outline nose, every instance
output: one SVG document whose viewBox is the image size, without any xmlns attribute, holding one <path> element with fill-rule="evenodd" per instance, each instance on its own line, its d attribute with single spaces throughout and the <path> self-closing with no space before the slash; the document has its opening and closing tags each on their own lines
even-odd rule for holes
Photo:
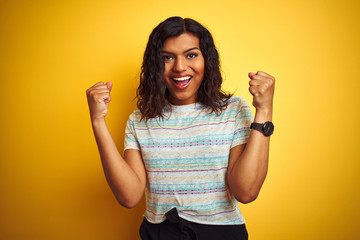
<svg viewBox="0 0 360 240">
<path fill-rule="evenodd" d="M 181 58 L 177 58 L 174 64 L 173 69 L 176 72 L 182 72 L 186 70 L 187 68 L 187 64 L 185 59 Z"/>
</svg>

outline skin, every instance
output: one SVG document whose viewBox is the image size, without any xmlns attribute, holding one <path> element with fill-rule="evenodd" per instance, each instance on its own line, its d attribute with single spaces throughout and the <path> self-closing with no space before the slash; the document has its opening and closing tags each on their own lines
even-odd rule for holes
<svg viewBox="0 0 360 240">
<path fill-rule="evenodd" d="M 240 145 L 235 147 L 230 150 L 229 165 L 228 167 L 227 178 L 230 189 L 237 200 L 243 203 L 248 203 L 254 201 L 257 197 L 260 191 L 262 185 L 267 175 L 270 138 L 265 136 L 260 132 L 252 129 L 247 144 Z M 249 82 L 249 90 L 253 97 L 253 105 L 256 109 L 254 120 L 254 122 L 261 123 L 268 121 L 272 121 L 273 101 L 275 79 L 273 76 L 261 71 L 254 73 L 250 72 L 248 75 L 251 80 Z"/>
<path fill-rule="evenodd" d="M 126 150 L 123 158 L 120 154 L 107 127 L 105 120 L 108 110 L 108 106 L 111 99 L 110 94 L 112 87 L 112 82 L 99 82 L 86 91 L 93 130 L 98 147 L 106 179 L 115 196 L 120 204 L 128 208 L 135 207 L 140 201 L 144 193 L 146 184 L 146 173 L 140 151 L 132 149 Z M 203 78 L 204 66 L 204 59 L 199 49 L 199 40 L 193 35 L 185 33 L 177 37 L 167 39 L 164 44 L 163 54 L 165 63 L 164 79 L 170 93 L 169 101 L 173 104 L 190 104 L 196 102 L 196 94 Z M 256 199 L 267 174 L 270 137 L 266 137 L 258 131 L 252 130 L 247 144 L 240 145 L 231 149 L 230 153 L 227 177 L 229 188 L 237 200 L 243 203 L 248 203 Z M 260 123 L 272 120 L 274 86 L 275 78 L 265 72 L 259 71 L 255 73 L 249 73 L 249 90 L 253 97 L 253 104 L 256 109 L 254 121 Z M 175 76 L 189 75 L 193 77 L 189 86 L 184 90 L 175 89 L 171 80 Z M 196 57 L 190 54 L 198 53 Z"/>
<path fill-rule="evenodd" d="M 110 94 L 112 87 L 112 83 L 108 81 L 105 85 L 103 82 L 99 82 L 86 91 L 93 130 L 98 147 L 104 172 L 105 176 L 110 187 L 119 203 L 128 208 L 135 207 L 140 201 L 144 193 L 146 181 L 146 175 L 145 170 L 140 152 L 132 149 L 126 150 L 123 158 L 120 154 L 107 127 L 105 120 L 106 114 L 107 116 L 108 105 L 111 99 Z"/>
<path fill-rule="evenodd" d="M 197 92 L 203 79 L 205 66 L 205 61 L 200 50 L 199 39 L 191 33 L 184 33 L 177 37 L 168 38 L 164 43 L 163 50 L 163 55 L 165 66 L 164 77 L 167 88 L 170 91 L 169 102 L 175 105 L 182 105 L 195 103 L 197 98 Z M 187 76 L 191 76 L 191 81 L 189 85 L 186 89 L 178 89 L 172 79 L 178 77 L 184 77 Z"/>
</svg>

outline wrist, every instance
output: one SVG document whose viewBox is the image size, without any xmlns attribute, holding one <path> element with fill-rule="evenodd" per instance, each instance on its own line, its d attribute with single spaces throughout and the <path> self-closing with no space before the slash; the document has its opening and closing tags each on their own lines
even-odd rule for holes
<svg viewBox="0 0 360 240">
<path fill-rule="evenodd" d="M 105 118 L 91 118 L 91 123 L 93 128 L 95 128 L 102 127 L 100 126 L 106 125 Z"/>
<path fill-rule="evenodd" d="M 272 121 L 272 108 L 268 108 L 270 109 L 256 109 L 254 120 L 254 122 L 260 123 L 264 123 L 268 121 Z"/>
</svg>

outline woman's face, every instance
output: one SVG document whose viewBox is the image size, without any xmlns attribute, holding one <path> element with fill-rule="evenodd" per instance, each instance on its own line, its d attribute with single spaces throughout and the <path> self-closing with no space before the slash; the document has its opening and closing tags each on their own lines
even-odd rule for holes
<svg viewBox="0 0 360 240">
<path fill-rule="evenodd" d="M 169 38 L 165 40 L 162 52 L 165 66 L 164 77 L 167 88 L 170 92 L 169 99 L 170 103 L 177 105 L 183 105 L 195 103 L 197 99 L 197 92 L 203 79 L 205 66 L 204 58 L 200 50 L 199 40 L 195 35 L 188 33 L 184 33 L 176 37 Z"/>
</svg>

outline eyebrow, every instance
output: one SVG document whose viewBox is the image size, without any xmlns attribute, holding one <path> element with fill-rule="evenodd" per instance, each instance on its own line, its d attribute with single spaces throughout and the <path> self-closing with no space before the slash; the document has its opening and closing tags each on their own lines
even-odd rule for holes
<svg viewBox="0 0 360 240">
<path fill-rule="evenodd" d="M 200 51 L 201 50 L 197 47 L 194 47 L 189 49 L 183 52 L 186 53 L 188 52 L 196 49 Z M 173 54 L 174 54 L 174 53 L 166 51 L 162 51 L 162 53 Z"/>
</svg>

